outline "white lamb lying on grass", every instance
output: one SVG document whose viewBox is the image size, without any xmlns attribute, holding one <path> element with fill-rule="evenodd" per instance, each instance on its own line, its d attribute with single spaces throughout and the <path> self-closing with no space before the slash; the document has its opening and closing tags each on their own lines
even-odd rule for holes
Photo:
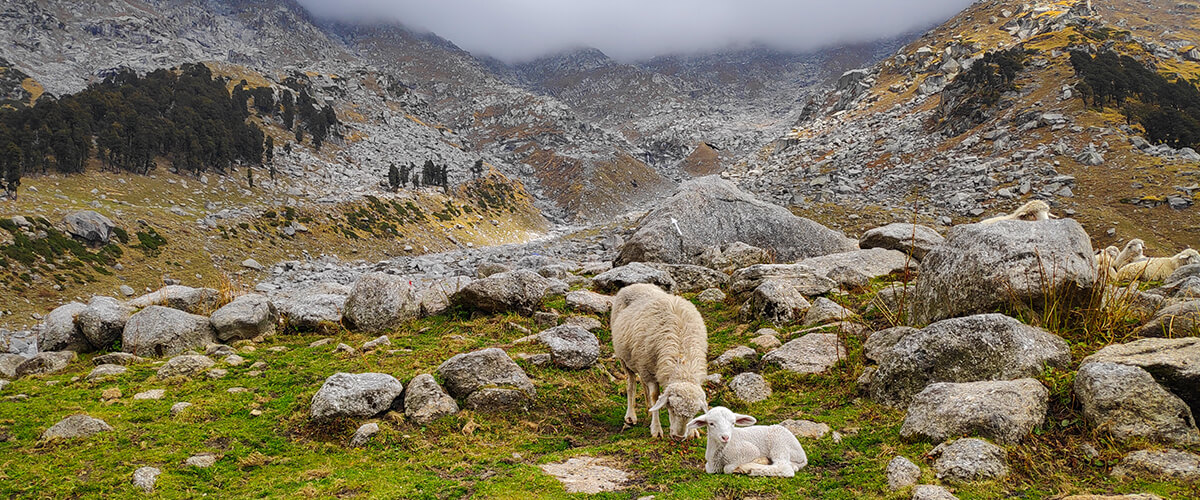
<svg viewBox="0 0 1200 500">
<path fill-rule="evenodd" d="M 695 418 L 688 423 L 688 430 L 707 428 L 706 472 L 710 474 L 723 473 L 727 474 L 742 473 L 756 476 L 793 477 L 797 471 L 807 465 L 806 452 L 792 433 L 781 425 L 755 426 L 756 420 L 753 416 L 737 414 L 724 407 L 714 407 L 705 414 Z"/>
</svg>

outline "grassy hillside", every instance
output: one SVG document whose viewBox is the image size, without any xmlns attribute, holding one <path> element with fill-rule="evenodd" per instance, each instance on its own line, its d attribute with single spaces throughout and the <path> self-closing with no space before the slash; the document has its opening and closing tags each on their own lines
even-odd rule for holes
<svg viewBox="0 0 1200 500">
<path fill-rule="evenodd" d="M 624 382 L 609 380 L 608 373 L 619 374 L 607 330 L 600 331 L 602 365 L 583 371 L 566 371 L 521 360 L 521 354 L 541 351 L 536 345 L 512 343 L 527 334 L 513 325 L 537 330 L 531 318 L 517 315 L 482 316 L 457 313 L 410 322 L 390 333 L 392 346 L 364 354 L 332 355 L 334 343 L 309 347 L 322 336 L 287 331 L 258 344 L 239 343 L 239 352 L 247 361 L 219 379 L 155 380 L 156 363 L 136 365 L 125 375 L 99 382 L 83 380 L 93 365 L 85 355 L 60 374 L 22 379 L 3 389 L 8 399 L 0 407 L 0 494 L 13 497 L 125 498 L 142 496 L 129 482 L 134 469 L 148 465 L 162 469 L 154 497 L 181 498 L 208 495 L 227 497 L 456 498 L 569 498 L 561 485 L 538 466 L 578 456 L 601 457 L 610 466 L 630 472 L 632 479 L 623 491 L 602 494 L 599 498 L 633 498 L 648 494 L 661 498 L 908 498 L 908 492 L 888 493 L 883 471 L 893 456 L 904 455 L 923 467 L 922 482 L 934 482 L 928 443 L 902 441 L 897 434 L 904 414 L 859 397 L 854 382 L 863 370 L 862 334 L 845 333 L 850 356 L 825 374 L 801 376 L 762 366 L 725 368 L 725 380 L 742 369 L 759 370 L 774 388 L 771 398 L 751 405 L 735 400 L 724 386 L 707 385 L 711 403 L 755 415 L 763 424 L 801 418 L 828 424 L 840 436 L 801 440 L 811 463 L 792 480 L 704 474 L 704 440 L 682 442 L 650 439 L 645 422 L 623 431 Z M 308 403 L 325 378 L 336 372 L 384 372 L 406 383 L 418 373 L 430 373 L 450 355 L 493 346 L 505 348 L 531 376 L 539 392 L 528 413 L 487 414 L 467 411 L 418 427 L 394 411 L 376 420 L 382 431 L 363 449 L 348 448 L 347 441 L 363 419 L 316 426 L 308 420 Z M 1012 474 L 1007 480 L 951 488 L 962 499 L 1054 498 L 1071 493 L 1154 492 L 1166 498 L 1200 498 L 1200 486 L 1111 479 L 1107 472 L 1129 448 L 1089 435 L 1069 394 L 1071 374 L 1050 372 L 1040 377 L 1052 390 L 1049 421 L 1022 444 L 1008 448 Z M 760 325 L 738 323 L 735 308 L 725 304 L 698 304 L 710 331 L 709 359 L 736 345 L 744 345 Z M 77 441 L 41 443 L 39 433 L 65 416 L 81 412 L 107 421 L 116 431 Z M 182 464 L 189 456 L 210 452 L 219 458 L 212 468 L 198 470 Z M 331 334 L 334 341 L 359 346 L 371 337 L 344 330 Z M 166 390 L 162 400 L 133 400 L 133 394 L 153 389 Z M 1076 361 L 1097 347 L 1082 339 L 1074 339 Z M 839 301 L 857 307 L 872 292 L 838 297 Z M 1100 458 L 1087 459 L 1079 447 L 1086 443 L 1099 448 Z M 168 409 L 182 400 L 194 405 L 175 416 Z M 545 303 L 545 308 L 566 313 L 562 299 Z M 794 337 L 793 328 L 784 328 L 783 341 Z"/>
</svg>

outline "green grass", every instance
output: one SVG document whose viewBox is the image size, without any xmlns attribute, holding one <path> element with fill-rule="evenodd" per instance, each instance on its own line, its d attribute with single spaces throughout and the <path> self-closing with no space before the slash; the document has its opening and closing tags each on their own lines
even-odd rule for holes
<svg viewBox="0 0 1200 500">
<path fill-rule="evenodd" d="M 796 375 L 756 364 L 775 391 L 769 400 L 749 405 L 734 400 L 726 387 L 708 386 L 711 403 L 754 415 L 763 423 L 802 418 L 828 423 L 843 439 L 802 440 L 811 463 L 792 480 L 704 474 L 704 440 L 681 443 L 650 438 L 643 408 L 639 425 L 623 431 L 624 381 L 610 382 L 604 370 L 619 375 L 607 331 L 600 332 L 603 367 L 570 372 L 520 361 L 539 391 L 528 413 L 491 414 L 466 411 L 420 427 L 393 413 L 376 419 L 382 430 L 366 448 L 350 449 L 345 442 L 365 419 L 314 425 L 307 418 L 309 401 L 326 377 L 336 372 L 389 372 L 405 383 L 418 373 L 432 373 L 440 362 L 458 353 L 499 345 L 512 354 L 540 352 L 539 346 L 510 344 L 524 334 L 508 323 L 534 329 L 532 318 L 515 315 L 483 316 L 458 312 L 411 322 L 390 334 L 396 353 L 378 352 L 355 356 L 332 356 L 333 344 L 310 349 L 307 344 L 324 336 L 311 333 L 284 332 L 241 354 L 248 361 L 221 379 L 155 381 L 156 364 L 139 364 L 122 376 L 95 383 L 82 379 L 92 367 L 91 355 L 83 356 L 61 374 L 17 380 L 2 395 L 27 394 L 28 399 L 0 403 L 0 494 L 6 497 L 124 498 L 141 496 L 129 482 L 134 469 L 148 465 L 162 469 L 154 496 L 165 498 L 219 497 L 498 498 L 568 498 L 561 485 L 537 466 L 580 455 L 603 457 L 634 476 L 627 491 L 601 494 L 599 498 L 626 499 L 648 494 L 661 498 L 908 498 L 907 492 L 888 493 L 883 470 L 894 455 L 906 456 L 924 467 L 923 482 L 936 482 L 926 455 L 932 444 L 899 440 L 903 411 L 879 406 L 859 396 L 854 382 L 862 370 L 862 337 L 848 336 L 849 358 L 822 375 Z M 1059 426 L 1058 421 L 1070 418 L 1069 374 L 1048 374 L 1045 381 L 1054 387 L 1050 425 L 1021 445 L 1009 448 L 1013 474 L 1008 480 L 955 488 L 960 498 L 1044 498 L 1076 492 L 1154 492 L 1169 498 L 1200 497 L 1194 486 L 1109 480 L 1107 470 L 1126 449 L 1089 439 L 1079 425 Z M 710 328 L 710 358 L 735 345 L 745 345 L 759 325 L 736 322 L 736 307 L 723 304 L 698 304 Z M 82 412 L 107 421 L 116 431 L 76 441 L 39 443 L 39 434 L 64 416 Z M 212 469 L 192 469 L 182 465 L 189 455 L 215 452 L 220 458 Z M 355 347 L 372 337 L 332 327 L 326 333 Z M 1085 460 L 1075 448 L 1081 442 L 1092 442 L 1104 455 L 1100 461 Z M 158 401 L 133 401 L 133 393 L 165 388 L 167 397 Z M 102 391 L 118 387 L 123 395 L 112 404 L 101 401 Z M 175 417 L 168 409 L 179 400 L 195 404 Z M 257 378 L 246 374 L 256 360 L 269 365 Z M 228 394 L 230 387 L 249 387 L 250 393 Z M 562 310 L 561 299 L 546 303 L 546 307 Z M 271 346 L 286 346 L 285 352 L 270 352 Z"/>
</svg>

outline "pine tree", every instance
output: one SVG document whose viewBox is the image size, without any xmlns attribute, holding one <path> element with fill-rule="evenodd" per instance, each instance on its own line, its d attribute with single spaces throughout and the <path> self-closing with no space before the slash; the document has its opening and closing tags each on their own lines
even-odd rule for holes
<svg viewBox="0 0 1200 500">
<path fill-rule="evenodd" d="M 254 188 L 254 184 L 252 168 L 248 164 L 246 167 L 247 180 L 249 188 L 252 189 Z"/>
<path fill-rule="evenodd" d="M 484 167 L 484 163 L 482 159 L 478 159 L 473 166 L 471 170 L 472 175 L 474 179 L 479 179 L 483 172 Z"/>
<path fill-rule="evenodd" d="M 400 180 L 400 173 L 398 169 L 395 164 L 391 164 L 389 168 L 388 179 L 389 185 L 394 192 L 399 189 L 401 181 Z"/>
<path fill-rule="evenodd" d="M 5 148 L 0 159 L 0 163 L 3 167 L 3 187 L 7 196 L 12 199 L 16 199 L 21 176 L 24 156 L 23 152 L 15 143 L 10 142 Z"/>
</svg>

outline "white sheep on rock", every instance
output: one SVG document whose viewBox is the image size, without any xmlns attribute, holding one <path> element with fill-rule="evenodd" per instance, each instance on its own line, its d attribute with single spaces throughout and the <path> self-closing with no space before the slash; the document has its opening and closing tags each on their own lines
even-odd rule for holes
<svg viewBox="0 0 1200 500">
<path fill-rule="evenodd" d="M 651 436 L 663 436 L 658 411 L 665 407 L 668 411 L 671 437 L 699 437 L 698 431 L 686 432 L 687 419 L 707 409 L 707 400 L 702 384 L 707 374 L 707 332 L 703 319 L 691 302 L 663 291 L 656 286 L 647 284 L 636 284 L 622 288 L 614 298 L 610 321 L 615 355 L 621 362 L 626 376 L 627 408 L 625 422 L 631 426 L 637 423 L 635 408 L 636 386 L 635 374 L 646 388 L 651 424 Z"/>
<path fill-rule="evenodd" d="M 1146 260 L 1125 265 L 1118 270 L 1117 281 L 1160 281 L 1164 280 L 1180 267 L 1191 264 L 1200 264 L 1200 253 L 1193 249 L 1187 249 L 1172 257 L 1165 257 L 1151 258 Z"/>
<path fill-rule="evenodd" d="M 1048 204 L 1040 200 L 1034 200 L 1025 204 L 1010 214 L 1001 216 L 994 217 L 981 221 L 982 224 L 990 224 L 1002 221 L 1014 220 L 1033 221 L 1039 221 L 1048 220 L 1056 217 L 1050 214 L 1050 208 Z"/>
<path fill-rule="evenodd" d="M 1126 244 L 1113 262 L 1113 268 L 1119 270 L 1126 265 L 1146 260 L 1144 253 L 1145 244 L 1143 240 L 1139 239 L 1133 239 L 1126 243 Z"/>
<path fill-rule="evenodd" d="M 806 453 L 793 433 L 780 425 L 754 426 L 756 419 L 752 416 L 737 414 L 724 407 L 714 407 L 704 415 L 691 420 L 688 424 L 688 430 L 707 428 L 706 472 L 710 474 L 725 473 L 744 473 L 754 476 L 794 477 L 796 471 L 808 464 Z"/>
</svg>

